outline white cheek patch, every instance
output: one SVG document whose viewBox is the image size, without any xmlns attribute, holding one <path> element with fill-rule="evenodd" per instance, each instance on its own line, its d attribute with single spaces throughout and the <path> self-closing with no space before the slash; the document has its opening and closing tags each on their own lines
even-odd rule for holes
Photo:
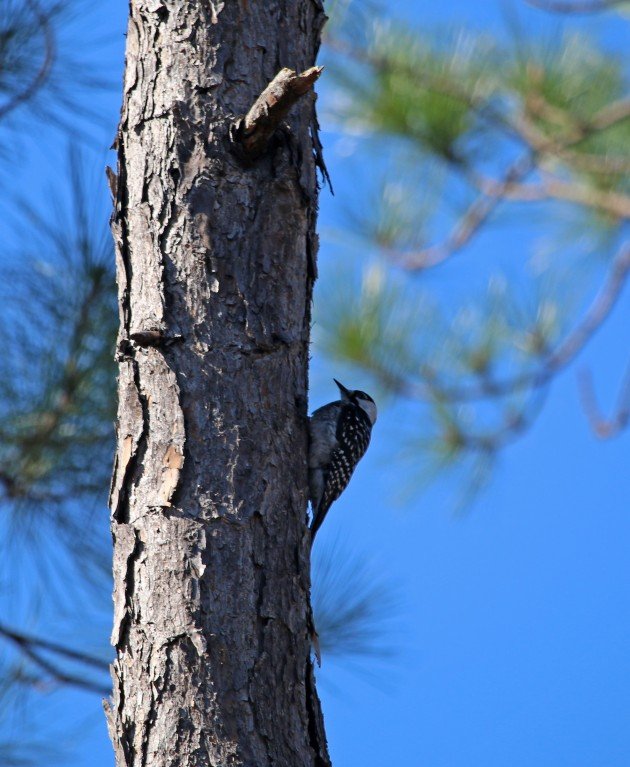
<svg viewBox="0 0 630 767">
<path fill-rule="evenodd" d="M 377 419 L 377 409 L 375 403 L 367 400 L 358 399 L 358 405 L 364 410 L 373 425 Z"/>
</svg>

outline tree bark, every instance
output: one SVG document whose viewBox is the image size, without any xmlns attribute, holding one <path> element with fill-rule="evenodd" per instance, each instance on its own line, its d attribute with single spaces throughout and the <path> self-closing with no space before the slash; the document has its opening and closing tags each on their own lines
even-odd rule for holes
<svg viewBox="0 0 630 767">
<path fill-rule="evenodd" d="M 122 117 L 117 141 L 118 177 L 113 180 L 120 312 L 118 445 L 111 494 L 115 589 L 113 699 L 106 707 L 118 767 L 178 766 L 321 767 L 330 764 L 309 654 L 309 537 L 305 524 L 307 489 L 307 382 L 311 294 L 316 261 L 316 128 L 313 93 L 300 97 L 260 158 L 246 163 L 235 149 L 232 129 L 282 67 L 302 72 L 314 64 L 324 17 L 320 0 L 244 0 L 172 2 L 131 0 Z"/>
</svg>

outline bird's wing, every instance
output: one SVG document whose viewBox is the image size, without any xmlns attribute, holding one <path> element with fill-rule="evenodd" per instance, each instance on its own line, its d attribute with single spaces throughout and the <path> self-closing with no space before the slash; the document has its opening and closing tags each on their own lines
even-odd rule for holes
<svg viewBox="0 0 630 767">
<path fill-rule="evenodd" d="M 313 539 L 333 502 L 338 498 L 346 487 L 358 462 L 366 451 L 370 440 L 370 430 L 365 428 L 364 414 L 355 408 L 349 407 L 343 409 L 338 423 L 337 432 L 338 447 L 333 450 L 328 470 L 325 475 L 324 482 L 324 492 L 318 508 L 315 513 L 311 527 L 311 538 Z"/>
</svg>

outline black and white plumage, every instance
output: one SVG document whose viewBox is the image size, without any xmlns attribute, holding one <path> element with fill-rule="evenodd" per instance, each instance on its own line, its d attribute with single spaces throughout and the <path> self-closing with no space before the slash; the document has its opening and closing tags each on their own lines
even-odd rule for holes
<svg viewBox="0 0 630 767">
<path fill-rule="evenodd" d="M 331 505 L 341 494 L 346 487 L 359 461 L 366 451 L 370 441 L 372 428 L 377 419 L 377 410 L 373 399 L 367 394 L 359 390 L 350 391 L 334 379 L 342 395 L 341 399 L 323 406 L 311 415 L 309 427 L 310 440 L 309 453 L 309 492 L 313 515 L 311 527 L 311 544 Z"/>
</svg>

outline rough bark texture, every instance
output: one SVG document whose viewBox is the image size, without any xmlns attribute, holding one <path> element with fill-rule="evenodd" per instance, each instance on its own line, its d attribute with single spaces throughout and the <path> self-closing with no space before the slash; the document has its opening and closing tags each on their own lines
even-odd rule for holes
<svg viewBox="0 0 630 767">
<path fill-rule="evenodd" d="M 122 116 L 117 145 L 119 161 L 114 221 L 121 316 L 118 445 L 111 495 L 115 588 L 113 698 L 106 709 L 118 767 L 142 765 L 320 767 L 330 764 L 309 655 L 309 537 L 305 525 L 307 485 L 307 379 L 310 307 L 315 257 L 316 172 L 310 128 L 314 126 L 314 94 L 308 93 L 296 104 L 260 159 L 246 166 L 231 149 L 229 129 L 284 66 L 301 73 L 314 64 L 324 17 L 320 0 L 228 0 L 224 2 L 131 0 Z"/>
</svg>

